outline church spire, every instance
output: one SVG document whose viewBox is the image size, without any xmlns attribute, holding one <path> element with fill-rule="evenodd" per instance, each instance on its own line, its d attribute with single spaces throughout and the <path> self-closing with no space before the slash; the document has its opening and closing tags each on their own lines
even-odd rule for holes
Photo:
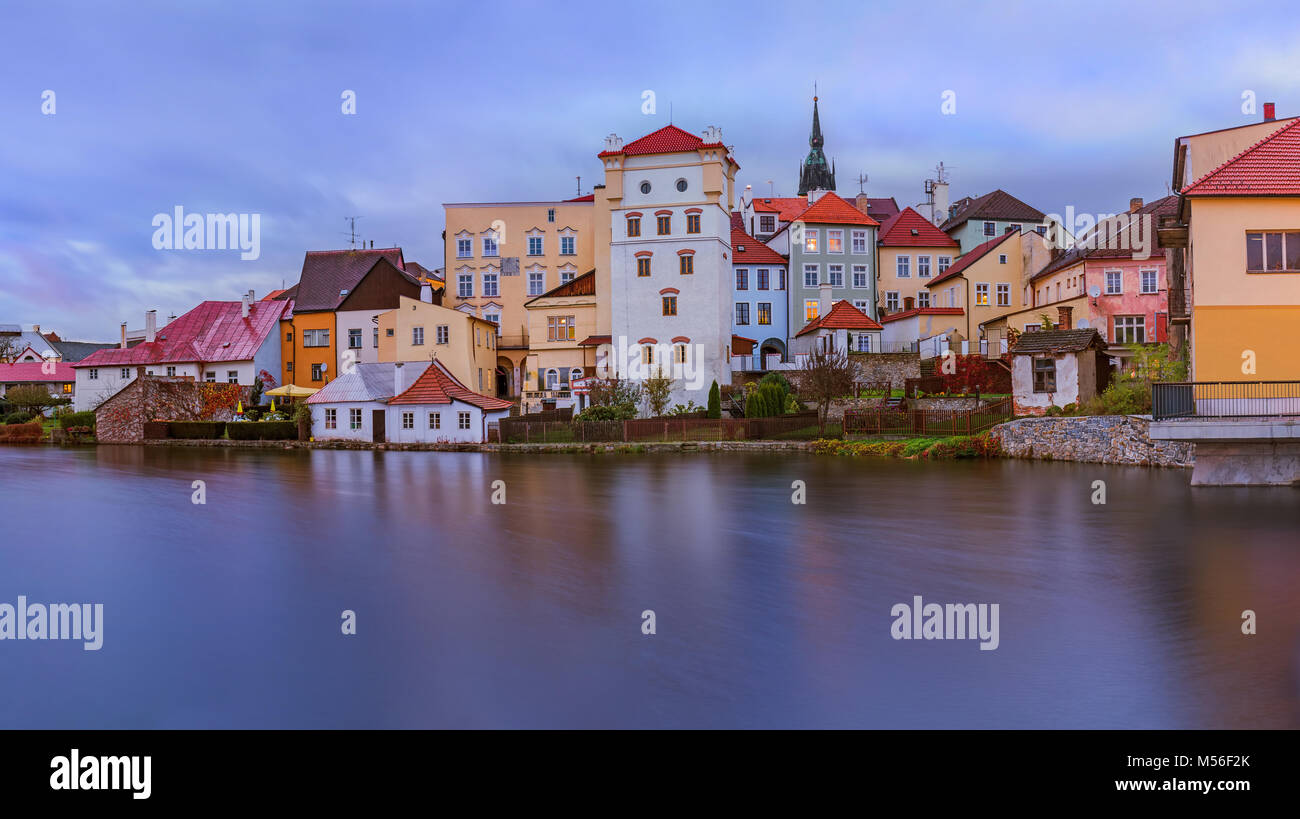
<svg viewBox="0 0 1300 819">
<path fill-rule="evenodd" d="M 820 189 L 835 191 L 834 168 L 829 165 L 823 152 L 824 138 L 821 130 L 818 105 L 818 97 L 814 95 L 812 130 L 809 140 L 810 149 L 801 166 L 798 193 L 801 197 L 811 190 Z"/>
</svg>

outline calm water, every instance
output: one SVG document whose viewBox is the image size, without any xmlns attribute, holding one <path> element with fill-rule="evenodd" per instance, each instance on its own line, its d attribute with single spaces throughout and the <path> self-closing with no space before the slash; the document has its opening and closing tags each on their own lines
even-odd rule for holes
<svg viewBox="0 0 1300 819">
<path fill-rule="evenodd" d="M 785 455 L 533 456 L 424 453 L 219 451 L 105 446 L 97 449 L 0 448 L 0 602 L 102 602 L 105 609 L 104 647 L 92 653 L 71 642 L 0 641 L 0 728 L 289 727 L 1300 727 L 1300 494 L 1288 489 L 1190 489 L 1186 472 L 1050 463 L 930 463 Z M 974 641 L 894 641 L 889 610 L 919 593 L 929 602 L 998 602 L 1001 647 L 982 652 Z M 340 634 L 340 612 L 357 612 L 358 635 Z M 1239 631 L 1244 608 L 1258 613 L 1258 635 Z M 506 480 L 507 504 L 491 504 L 491 482 Z M 191 504 L 193 480 L 206 481 L 207 505 Z M 644 609 L 656 611 L 657 635 L 639 630 Z M 1107 482 L 1107 505 L 1089 502 L 1097 478 Z M 806 482 L 807 505 L 792 505 L 790 485 Z"/>
</svg>

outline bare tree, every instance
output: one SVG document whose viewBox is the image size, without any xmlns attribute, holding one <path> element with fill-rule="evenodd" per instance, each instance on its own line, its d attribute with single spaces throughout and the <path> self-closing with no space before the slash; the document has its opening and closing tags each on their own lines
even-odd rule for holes
<svg viewBox="0 0 1300 819">
<path fill-rule="evenodd" d="M 819 434 L 824 435 L 829 407 L 833 400 L 849 393 L 854 386 L 857 368 L 845 351 L 816 349 L 805 358 L 801 369 L 795 372 L 795 378 L 801 395 L 813 401 L 817 407 L 819 415 Z"/>
<path fill-rule="evenodd" d="M 0 363 L 10 363 L 20 350 L 18 349 L 16 340 L 12 337 L 4 336 L 0 338 Z"/>
</svg>

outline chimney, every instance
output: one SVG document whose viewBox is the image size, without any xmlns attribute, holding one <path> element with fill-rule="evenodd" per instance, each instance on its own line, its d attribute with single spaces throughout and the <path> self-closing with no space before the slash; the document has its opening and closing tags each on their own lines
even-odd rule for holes
<svg viewBox="0 0 1300 819">
<path fill-rule="evenodd" d="M 1271 121 L 1275 120 L 1275 103 L 1271 102 L 1265 102 L 1263 105 L 1263 121 Z"/>
<path fill-rule="evenodd" d="M 947 220 L 949 213 L 949 183 L 941 181 L 933 183 L 932 190 L 933 202 L 931 220 L 936 226 L 942 225 Z"/>
<path fill-rule="evenodd" d="M 249 294 L 244 294 L 241 298 L 241 317 L 245 319 L 249 318 L 250 300 Z"/>
<path fill-rule="evenodd" d="M 39 324 L 34 324 L 33 327 L 33 332 L 40 335 L 41 329 Z"/>
<path fill-rule="evenodd" d="M 421 284 L 420 293 L 420 301 L 425 303 L 432 304 L 433 302 L 433 293 L 431 285 L 426 281 Z"/>
<path fill-rule="evenodd" d="M 807 202 L 809 206 L 815 204 L 827 191 L 818 187 L 817 189 L 811 190 L 807 193 Z"/>
<path fill-rule="evenodd" d="M 825 282 L 819 285 L 819 317 L 823 317 L 829 314 L 832 304 L 832 286 L 829 282 Z"/>
<path fill-rule="evenodd" d="M 854 204 L 857 209 L 864 214 L 868 214 L 869 210 L 869 199 L 865 193 L 860 192 L 854 199 Z"/>
<path fill-rule="evenodd" d="M 1058 309 L 1058 329 L 1063 330 L 1068 330 L 1072 329 L 1071 321 L 1072 311 L 1073 308 L 1069 306 L 1060 306 Z"/>
<path fill-rule="evenodd" d="M 605 137 L 605 151 L 621 151 L 623 144 L 623 140 L 612 132 L 609 136 Z"/>
<path fill-rule="evenodd" d="M 722 142 L 721 129 L 715 126 L 709 126 L 702 132 L 701 137 L 704 143 L 709 144 L 714 144 Z"/>
<path fill-rule="evenodd" d="M 120 349 L 127 349 L 127 322 L 122 322 L 121 326 Z"/>
<path fill-rule="evenodd" d="M 401 361 L 394 364 L 394 396 L 400 395 L 404 391 L 403 376 L 403 369 L 404 365 Z"/>
<path fill-rule="evenodd" d="M 1133 214 L 1140 210 L 1143 206 L 1143 198 L 1130 198 L 1129 214 Z"/>
<path fill-rule="evenodd" d="M 903 300 L 904 306 L 904 310 L 906 311 L 914 309 L 914 297 L 905 297 Z"/>
<path fill-rule="evenodd" d="M 156 337 L 156 319 L 157 317 L 156 310 L 151 310 L 146 312 L 145 323 L 145 343 L 151 343 L 155 341 Z"/>
</svg>

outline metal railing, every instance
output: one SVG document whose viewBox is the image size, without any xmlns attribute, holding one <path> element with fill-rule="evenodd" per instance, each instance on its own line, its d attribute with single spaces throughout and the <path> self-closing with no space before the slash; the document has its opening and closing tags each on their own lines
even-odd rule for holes
<svg viewBox="0 0 1300 819">
<path fill-rule="evenodd" d="M 1208 418 L 1293 416 L 1300 415 L 1300 381 L 1263 381 L 1235 382 L 1217 381 L 1213 382 L 1157 382 L 1152 384 L 1152 417 L 1157 420 L 1185 417 L 1203 417 Z"/>
</svg>

